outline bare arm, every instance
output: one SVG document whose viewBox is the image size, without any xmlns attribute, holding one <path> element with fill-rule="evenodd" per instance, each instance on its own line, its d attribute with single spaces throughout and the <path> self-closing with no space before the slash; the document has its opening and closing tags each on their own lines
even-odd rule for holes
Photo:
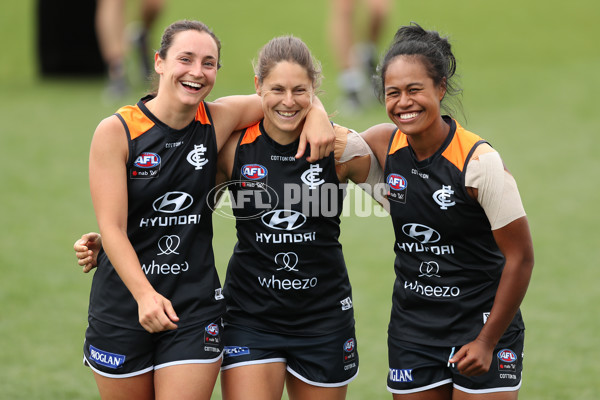
<svg viewBox="0 0 600 400">
<path fill-rule="evenodd" d="M 374 126 L 361 133 L 361 137 L 365 140 L 377 158 L 382 169 L 384 169 L 390 139 L 397 128 L 395 125 L 386 123 L 377 125 Z"/>
<path fill-rule="evenodd" d="M 346 182 L 350 180 L 363 190 L 382 206 L 385 210 L 389 212 L 389 203 L 386 197 L 386 192 L 383 180 L 383 172 L 376 157 L 364 139 L 356 132 L 346 128 L 336 125 L 335 128 L 336 135 L 335 150 L 336 170 L 338 178 L 340 182 Z"/>
<path fill-rule="evenodd" d="M 218 158 L 217 167 L 217 184 L 223 183 L 231 179 L 234 160 L 238 142 L 242 132 L 238 131 L 231 135 L 227 141 L 219 154 Z"/>
<path fill-rule="evenodd" d="M 97 266 L 97 257 L 102 245 L 102 238 L 100 234 L 95 232 L 91 232 L 83 235 L 80 239 L 76 240 L 73 246 L 79 264 L 85 274 Z M 217 173 L 216 184 L 218 185 L 226 182 L 230 180 L 232 173 L 233 164 L 237 145 L 241 132 L 239 131 L 231 135 L 220 151 L 218 156 L 217 167 Z"/>
<path fill-rule="evenodd" d="M 263 111 L 260 97 L 255 94 L 251 95 L 238 95 L 223 97 L 218 99 L 213 102 L 208 104 L 215 126 L 218 151 L 223 147 L 232 133 L 247 127 L 259 121 L 263 118 Z"/>
<path fill-rule="evenodd" d="M 223 97 L 209 104 L 210 111 L 214 122 L 218 148 L 219 152 L 233 132 L 245 128 L 257 122 L 263 118 L 262 102 L 258 95 L 241 95 Z M 307 160 L 311 162 L 321 159 L 333 151 L 334 135 L 328 116 L 319 99 L 315 97 L 311 109 L 308 113 L 300 139 L 300 144 L 295 158 L 300 158 L 305 152 L 307 141 L 311 147 L 311 153 Z"/>
<path fill-rule="evenodd" d="M 360 138 L 356 132 L 336 124 L 334 127 L 335 136 L 334 155 L 336 166 L 337 177 L 340 182 L 346 182 L 349 180 L 357 184 L 366 182 L 369 171 L 372 153 L 364 140 Z"/>
<path fill-rule="evenodd" d="M 462 347 L 450 361 L 452 363 L 457 363 L 458 370 L 466 376 L 481 375 L 489 370 L 493 355 L 493 350 L 511 322 L 520 306 L 528 287 L 532 273 L 534 262 L 533 247 L 527 217 L 521 217 L 501 228 L 493 231 L 494 237 L 500 249 L 506 258 L 506 262 L 497 291 L 494 303 L 488 319 L 477 338 L 472 342 Z"/>
<path fill-rule="evenodd" d="M 307 158 L 307 161 L 312 162 L 319 160 L 327 156 L 334 150 L 335 135 L 327 113 L 318 97 L 314 96 L 312 106 L 306 117 L 302 133 L 301 133 L 298 151 L 295 157 L 299 158 L 303 156 L 305 152 L 307 143 L 310 144 L 310 154 Z"/>
<path fill-rule="evenodd" d="M 111 116 L 100 123 L 93 137 L 90 153 L 89 168 L 90 186 L 92 199 L 100 231 L 103 238 L 103 246 L 112 263 L 122 280 L 138 303 L 139 322 L 148 332 L 154 332 L 177 328 L 173 322 L 178 320 L 170 302 L 154 290 L 142 270 L 137 256 L 127 236 L 127 205 L 126 162 L 128 154 L 128 146 L 124 128 L 117 116 Z"/>
</svg>

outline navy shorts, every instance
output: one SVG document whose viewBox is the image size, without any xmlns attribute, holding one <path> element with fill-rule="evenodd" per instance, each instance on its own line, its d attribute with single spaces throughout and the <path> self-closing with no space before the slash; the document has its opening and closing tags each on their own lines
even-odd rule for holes
<svg viewBox="0 0 600 400">
<path fill-rule="evenodd" d="M 423 391 L 447 384 L 452 384 L 455 389 L 468 393 L 478 394 L 511 391 L 520 389 L 523 365 L 524 331 L 508 332 L 502 337 L 495 349 L 490 370 L 484 375 L 472 377 L 468 377 L 459 373 L 455 366 L 447 364 L 453 348 L 429 346 L 407 342 L 388 337 L 389 367 L 389 372 L 387 380 L 388 391 L 397 394 L 405 394 Z M 455 351 L 459 350 L 460 346 L 456 346 Z"/>
<path fill-rule="evenodd" d="M 155 333 L 150 333 L 144 330 L 137 330 L 122 328 L 107 324 L 90 317 L 85 336 L 84 351 L 84 364 L 89 366 L 97 373 L 104 376 L 114 378 L 127 378 L 172 365 L 220 362 L 222 355 L 222 324 L 221 319 L 206 321 L 191 325 L 181 326 L 174 330 Z"/>
<path fill-rule="evenodd" d="M 328 334 L 319 336 L 303 336 L 289 335 L 263 331 L 237 325 L 226 325 L 224 332 L 224 353 L 222 370 L 249 365 L 281 362 L 287 364 L 287 371 L 304 382 L 314 386 L 325 387 L 338 387 L 346 385 L 357 376 L 359 363 L 354 325 L 344 329 Z"/>
</svg>

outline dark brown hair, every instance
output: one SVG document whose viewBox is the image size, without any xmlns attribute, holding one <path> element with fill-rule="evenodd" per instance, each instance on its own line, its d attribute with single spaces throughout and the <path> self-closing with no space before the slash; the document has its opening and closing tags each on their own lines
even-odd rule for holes
<svg viewBox="0 0 600 400">
<path fill-rule="evenodd" d="M 175 35 L 180 32 L 191 30 L 195 30 L 199 32 L 205 32 L 211 36 L 217 45 L 218 53 L 217 68 L 220 68 L 220 64 L 221 42 L 213 32 L 203 22 L 192 20 L 180 20 L 173 23 L 166 28 L 162 36 L 161 45 L 158 51 L 159 56 L 163 59 L 165 59 L 168 51 L 172 45 Z"/>
<path fill-rule="evenodd" d="M 391 61 L 400 56 L 414 57 L 422 62 L 429 76 L 437 86 L 445 81 L 446 95 L 452 97 L 462 92 L 456 82 L 456 59 L 452 51 L 451 45 L 447 37 L 442 37 L 438 32 L 426 30 L 416 23 L 411 23 L 411 25 L 403 26 L 398 29 L 392 42 L 384 56 L 378 71 L 377 83 L 379 96 L 381 100 L 385 99 L 384 87 L 387 70 Z M 449 105 L 446 101 L 442 101 L 442 108 L 450 115 L 454 114 L 455 109 L 462 113 L 462 107 L 458 99 L 454 98 L 455 105 Z"/>
<path fill-rule="evenodd" d="M 271 39 L 259 52 L 258 59 L 254 64 L 255 74 L 258 78 L 260 85 L 276 64 L 282 61 L 287 61 L 296 63 L 306 70 L 309 78 L 312 82 L 314 90 L 319 87 L 321 80 L 321 67 L 319 62 L 313 58 L 311 53 L 306 44 L 300 39 L 291 35 L 286 36 L 282 36 Z"/>
</svg>

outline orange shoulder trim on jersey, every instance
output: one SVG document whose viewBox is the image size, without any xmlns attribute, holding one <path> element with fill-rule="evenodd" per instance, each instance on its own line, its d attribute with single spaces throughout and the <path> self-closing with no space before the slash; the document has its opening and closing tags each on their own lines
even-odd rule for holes
<svg viewBox="0 0 600 400">
<path fill-rule="evenodd" d="M 155 125 L 153 121 L 148 118 L 141 110 L 136 104 L 132 106 L 125 106 L 120 108 L 117 112 L 122 117 L 126 124 L 129 131 L 131 140 L 132 140 L 140 136 L 149 130 Z"/>
<path fill-rule="evenodd" d="M 408 146 L 407 136 L 404 134 L 398 129 L 394 132 L 394 137 L 390 147 L 388 155 L 389 154 L 390 155 L 394 153 L 404 147 Z"/>
<path fill-rule="evenodd" d="M 256 123 L 256 124 L 247 128 L 245 132 L 242 140 L 240 143 L 240 145 L 248 144 L 254 142 L 261 134 L 260 128 L 259 127 L 259 123 Z"/>
<path fill-rule="evenodd" d="M 201 101 L 198 108 L 196 113 L 195 120 L 200 122 L 205 125 L 211 125 L 210 120 L 208 116 L 207 111 L 205 107 L 205 103 Z"/>
<path fill-rule="evenodd" d="M 466 130 L 456 122 L 456 130 L 455 135 L 452 141 L 442 154 L 443 158 L 444 157 L 454 165 L 461 171 L 463 170 L 466 159 L 469 153 L 475 144 L 483 138 L 471 132 Z"/>
</svg>

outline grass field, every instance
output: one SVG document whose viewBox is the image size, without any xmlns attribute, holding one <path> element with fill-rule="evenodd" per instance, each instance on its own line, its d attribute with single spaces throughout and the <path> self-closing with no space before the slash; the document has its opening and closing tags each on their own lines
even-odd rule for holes
<svg viewBox="0 0 600 400">
<path fill-rule="evenodd" d="M 413 21 L 450 35 L 458 57 L 466 119 L 458 118 L 467 128 L 488 139 L 498 149 L 517 180 L 530 221 L 536 253 L 534 276 L 522 308 L 527 327 L 525 369 L 520 398 L 537 400 L 562 399 L 592 400 L 600 398 L 599 302 L 600 205 L 600 115 L 597 97 L 600 87 L 600 52 L 598 48 L 600 7 L 594 0 L 574 0 L 569 2 L 505 0 L 501 2 L 432 0 L 419 2 L 396 1 L 389 22 L 387 37 L 391 37 L 397 26 Z M 81 365 L 90 276 L 79 273 L 72 250 L 72 242 L 83 232 L 97 229 L 87 186 L 87 157 L 91 135 L 99 120 L 113 112 L 120 104 L 101 101 L 102 80 L 39 79 L 35 49 L 35 0 L 5 2 L 0 8 L 0 188 L 0 399 L 98 399 L 91 372 Z M 214 2 L 171 0 L 161 19 L 161 28 L 177 18 L 201 19 L 214 29 L 223 42 L 223 66 L 211 98 L 252 91 L 251 62 L 260 46 L 273 36 L 292 33 L 303 38 L 322 62 L 325 76 L 322 99 L 329 111 L 336 110 L 335 65 L 326 35 L 327 9 L 323 0 L 292 2 L 267 0 Z M 347 216 L 342 221 L 342 240 L 353 285 L 361 363 L 359 377 L 349 386 L 348 399 L 391 399 L 384 386 L 387 369 L 386 333 L 393 277 L 392 230 L 388 218 Z M 226 261 L 234 243 L 231 221 L 216 217 L 215 249 L 222 278 Z M 387 119 L 381 105 L 351 116 L 340 112 L 335 121 L 360 130 Z M 137 92 L 124 102 L 136 102 Z M 221 398 L 217 387 L 214 398 Z M 154 42 L 161 36 L 157 29 Z"/>
</svg>

